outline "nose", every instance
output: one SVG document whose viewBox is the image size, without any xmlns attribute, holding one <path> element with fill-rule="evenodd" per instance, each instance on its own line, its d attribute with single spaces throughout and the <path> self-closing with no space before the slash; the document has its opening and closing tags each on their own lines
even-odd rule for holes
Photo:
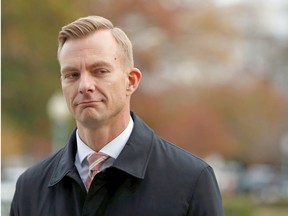
<svg viewBox="0 0 288 216">
<path fill-rule="evenodd" d="M 82 94 L 90 93 L 94 92 L 95 87 L 94 85 L 93 78 L 87 73 L 82 73 L 79 80 L 79 92 Z"/>
</svg>

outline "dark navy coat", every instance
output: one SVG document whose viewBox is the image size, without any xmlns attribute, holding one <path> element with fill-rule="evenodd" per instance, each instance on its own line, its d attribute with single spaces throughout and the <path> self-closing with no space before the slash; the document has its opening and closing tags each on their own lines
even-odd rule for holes
<svg viewBox="0 0 288 216">
<path fill-rule="evenodd" d="M 212 168 L 203 161 L 196 157 L 157 136 L 139 117 L 132 113 L 132 117 L 134 121 L 134 127 L 131 135 L 126 145 L 112 166 L 99 174 L 94 178 L 88 194 L 74 164 L 76 150 L 76 136 L 74 131 L 68 143 L 58 152 L 30 168 L 20 176 L 17 182 L 15 195 L 12 203 L 10 216 L 127 216 L 224 216 L 221 200 L 221 196 Z"/>
</svg>

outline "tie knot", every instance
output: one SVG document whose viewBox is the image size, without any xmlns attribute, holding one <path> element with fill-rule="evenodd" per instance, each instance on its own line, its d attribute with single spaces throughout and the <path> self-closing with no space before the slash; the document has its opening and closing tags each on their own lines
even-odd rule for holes
<svg viewBox="0 0 288 216">
<path fill-rule="evenodd" d="M 95 152 L 87 156 L 87 158 L 86 158 L 89 165 L 89 171 L 88 176 L 85 182 L 85 183 L 86 188 L 88 192 L 88 190 L 92 181 L 94 177 L 99 171 L 102 165 L 109 156 L 103 153 L 99 152 Z"/>
<path fill-rule="evenodd" d="M 93 153 L 87 156 L 87 161 L 89 165 L 89 170 L 95 171 L 99 171 L 100 168 L 105 161 L 109 156 L 101 152 L 97 152 Z"/>
</svg>

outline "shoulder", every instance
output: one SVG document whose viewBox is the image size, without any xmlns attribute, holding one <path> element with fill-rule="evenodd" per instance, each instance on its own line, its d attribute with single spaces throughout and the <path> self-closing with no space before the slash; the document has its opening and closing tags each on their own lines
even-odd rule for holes
<svg viewBox="0 0 288 216">
<path fill-rule="evenodd" d="M 204 194 L 209 192 L 214 193 L 218 200 L 220 194 L 214 172 L 212 167 L 200 158 L 189 152 L 169 142 L 158 136 L 155 136 L 154 140 L 153 149 L 150 160 L 151 165 L 149 171 L 153 171 L 153 176 L 158 179 L 161 179 L 162 184 L 165 184 L 162 182 L 169 182 L 169 184 L 173 184 L 176 188 L 183 187 L 189 195 L 186 195 L 192 200 L 196 192 L 197 193 L 196 197 L 200 194 Z"/>
<path fill-rule="evenodd" d="M 62 151 L 60 151 L 38 162 L 29 168 L 20 175 L 16 183 L 16 189 L 15 187 L 14 197 L 11 206 L 11 211 L 17 212 L 19 208 L 20 209 L 28 209 L 33 208 L 38 201 L 42 198 L 43 194 L 46 194 L 48 186 L 48 183 L 50 180 L 56 163 L 60 160 L 58 159 Z M 31 213 L 27 214 L 28 215 Z"/>
<path fill-rule="evenodd" d="M 42 180 L 40 179 L 44 179 L 48 178 L 46 177 L 53 174 L 52 173 L 60 158 L 62 154 L 62 150 L 59 151 L 39 161 L 35 164 L 30 167 L 24 172 L 20 176 L 17 182 L 17 184 L 28 184 L 32 186 L 36 182 L 35 179 Z"/>
<path fill-rule="evenodd" d="M 157 158 L 161 158 L 164 164 L 173 168 L 175 168 L 180 171 L 185 172 L 188 176 L 190 172 L 192 175 L 199 174 L 204 170 L 209 169 L 210 169 L 210 166 L 203 160 L 197 156 L 181 148 L 170 142 L 169 142 L 162 138 L 156 135 L 154 141 L 154 155 L 155 153 Z"/>
<path fill-rule="evenodd" d="M 156 135 L 155 138 L 155 149 L 160 152 L 165 153 L 165 156 L 174 160 L 176 160 L 181 163 L 187 163 L 190 165 L 196 165 L 202 167 L 207 167 L 208 165 L 204 160 L 197 156 L 168 141 Z"/>
<path fill-rule="evenodd" d="M 183 163 L 189 163 L 203 167 L 207 167 L 207 164 L 202 160 L 196 156 L 175 145 L 159 136 L 135 114 L 132 111 L 131 115 L 134 121 L 134 128 L 130 137 L 129 141 L 133 143 L 137 143 L 139 145 L 143 145 L 143 141 L 147 146 L 149 142 L 150 143 L 151 143 L 154 149 L 154 153 L 161 158 L 165 157 L 166 159 L 181 160 L 178 162 Z"/>
<path fill-rule="evenodd" d="M 174 168 L 181 172 L 182 171 L 195 174 L 195 171 L 199 170 L 199 172 L 204 169 L 208 168 L 209 166 L 207 163 L 195 155 L 185 150 L 166 140 L 159 136 L 148 126 L 136 115 L 132 112 L 132 117 L 134 121 L 134 129 L 132 133 L 130 138 L 130 142 L 138 146 L 141 145 L 142 151 L 144 150 L 151 151 L 150 159 L 152 164 L 157 164 L 165 170 L 165 167 L 170 166 L 170 168 Z M 145 145 L 146 149 L 143 147 Z M 152 147 L 152 149 L 149 148 Z"/>
</svg>

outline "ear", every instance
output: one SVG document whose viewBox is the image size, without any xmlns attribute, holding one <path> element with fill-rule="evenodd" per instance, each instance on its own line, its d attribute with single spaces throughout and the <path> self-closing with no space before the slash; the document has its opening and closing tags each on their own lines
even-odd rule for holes
<svg viewBox="0 0 288 216">
<path fill-rule="evenodd" d="M 126 88 L 126 92 L 127 96 L 130 96 L 135 92 L 138 87 L 142 77 L 142 74 L 140 70 L 136 68 L 131 68 L 128 73 L 128 84 Z"/>
</svg>

